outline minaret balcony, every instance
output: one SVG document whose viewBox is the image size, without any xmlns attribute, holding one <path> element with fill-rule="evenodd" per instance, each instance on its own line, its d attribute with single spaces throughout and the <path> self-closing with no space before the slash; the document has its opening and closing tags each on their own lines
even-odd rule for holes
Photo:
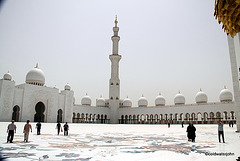
<svg viewBox="0 0 240 161">
<path fill-rule="evenodd" d="M 112 36 L 111 39 L 114 40 L 118 40 L 119 42 L 120 38 L 119 36 Z"/>
</svg>

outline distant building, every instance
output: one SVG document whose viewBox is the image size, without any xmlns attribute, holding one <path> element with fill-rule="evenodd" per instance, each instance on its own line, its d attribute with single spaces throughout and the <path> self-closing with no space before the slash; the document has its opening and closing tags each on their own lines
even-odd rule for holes
<svg viewBox="0 0 240 161">
<path fill-rule="evenodd" d="M 191 104 L 185 104 L 185 98 L 183 94 L 177 93 L 174 99 L 174 105 L 166 105 L 166 100 L 160 93 L 155 99 L 155 106 L 148 106 L 148 100 L 142 95 L 138 101 L 138 107 L 132 107 L 132 102 L 129 98 L 121 99 L 120 94 L 119 63 L 121 57 L 118 53 L 118 46 L 120 38 L 118 35 L 119 28 L 117 25 L 117 18 L 113 27 L 114 35 L 112 36 L 113 46 L 112 55 L 108 56 L 111 61 L 111 77 L 109 81 L 109 98 L 103 98 L 101 97 L 96 100 L 96 105 L 93 107 L 91 98 L 86 94 L 81 101 L 81 105 L 75 104 L 74 94 L 69 84 L 65 85 L 64 90 L 59 92 L 59 89 L 45 86 L 45 77 L 43 71 L 39 69 L 38 65 L 27 73 L 25 84 L 15 85 L 15 84 L 10 73 L 6 73 L 0 81 L 0 121 L 9 121 L 13 119 L 16 121 L 22 121 L 31 120 L 35 122 L 39 121 L 44 122 L 55 122 L 92 123 L 107 123 L 116 124 L 120 123 L 127 124 L 154 124 L 192 122 L 195 124 L 203 124 L 214 123 L 220 119 L 226 123 L 229 121 L 236 121 L 235 110 L 235 105 L 232 93 L 226 87 L 219 93 L 219 102 L 209 103 L 207 95 L 201 89 L 196 95 L 195 103 Z"/>
</svg>

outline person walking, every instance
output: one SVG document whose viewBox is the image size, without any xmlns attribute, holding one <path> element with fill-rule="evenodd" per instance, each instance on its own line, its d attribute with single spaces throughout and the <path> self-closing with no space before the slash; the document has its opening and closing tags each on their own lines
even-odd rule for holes
<svg viewBox="0 0 240 161">
<path fill-rule="evenodd" d="M 60 124 L 59 120 L 56 126 L 58 136 L 59 134 L 61 129 L 62 132 L 61 122 Z"/>
<path fill-rule="evenodd" d="M 13 143 L 14 133 L 16 133 L 16 125 L 14 124 L 14 120 L 11 121 L 12 123 L 8 125 L 7 132 L 8 133 L 7 142 L 8 144 L 8 142 Z"/>
<path fill-rule="evenodd" d="M 168 122 L 168 128 L 170 128 L 170 122 Z"/>
<path fill-rule="evenodd" d="M 64 127 L 64 136 L 67 136 L 68 135 L 69 125 L 68 126 L 67 121 L 63 127 Z"/>
<path fill-rule="evenodd" d="M 37 131 L 37 135 L 40 135 L 41 127 L 41 125 L 40 120 L 36 125 Z"/>
<path fill-rule="evenodd" d="M 182 129 L 184 126 L 184 122 L 182 120 Z"/>
<path fill-rule="evenodd" d="M 218 128 L 218 133 L 219 143 L 221 143 L 221 139 L 220 136 L 222 135 L 223 144 L 224 142 L 225 144 L 224 138 L 223 125 L 223 124 L 220 119 L 218 122 L 217 120 Z"/>
<path fill-rule="evenodd" d="M 28 142 L 29 135 L 30 129 L 32 133 L 32 128 L 31 124 L 28 123 L 31 121 L 27 120 L 27 122 L 24 127 L 23 134 L 24 132 L 24 142 Z"/>
<path fill-rule="evenodd" d="M 194 124 L 190 123 L 189 122 L 189 127 L 188 125 L 187 129 L 186 133 L 187 132 L 188 141 L 196 142 L 195 141 L 196 133 L 195 135 L 196 128 L 192 125 Z"/>
</svg>

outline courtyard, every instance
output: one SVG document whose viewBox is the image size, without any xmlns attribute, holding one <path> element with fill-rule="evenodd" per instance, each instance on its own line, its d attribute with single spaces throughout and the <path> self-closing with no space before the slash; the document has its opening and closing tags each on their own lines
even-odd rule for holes
<svg viewBox="0 0 240 161">
<path fill-rule="evenodd" d="M 172 125 L 169 129 L 167 125 L 139 125 L 97 124 L 69 124 L 69 136 L 64 136 L 62 131 L 59 136 L 57 134 L 56 123 L 42 123 L 41 135 L 36 135 L 36 123 L 31 123 L 34 131 L 30 134 L 29 142 L 24 144 L 23 137 L 23 127 L 25 123 L 21 122 L 17 122 L 17 131 L 14 138 L 13 143 L 6 143 L 7 134 L 6 130 L 9 123 L 5 122 L 0 122 L 0 127 L 1 131 L 0 136 L 0 148 L 2 156 L 6 158 L 10 161 L 35 160 L 46 160 L 80 161 L 140 161 L 150 161 L 161 160 L 170 161 L 175 160 L 190 161 L 194 160 L 198 161 L 213 160 L 223 161 L 236 160 L 240 155 L 240 133 L 236 133 L 236 126 L 230 127 L 226 124 L 224 125 L 225 143 L 219 143 L 217 133 L 217 124 L 207 125 L 195 125 L 196 129 L 196 142 L 192 143 L 187 140 L 186 131 L 187 125 L 186 123 L 182 129 L 181 125 Z"/>
</svg>

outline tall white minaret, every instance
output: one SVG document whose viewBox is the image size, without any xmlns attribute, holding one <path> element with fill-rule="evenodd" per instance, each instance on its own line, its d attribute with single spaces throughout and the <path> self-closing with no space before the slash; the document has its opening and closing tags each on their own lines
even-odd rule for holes
<svg viewBox="0 0 240 161">
<path fill-rule="evenodd" d="M 119 62 L 121 58 L 121 55 L 118 55 L 118 49 L 120 37 L 118 35 L 119 27 L 117 27 L 117 22 L 118 24 L 117 17 L 116 15 L 115 23 L 115 27 L 113 27 L 113 30 L 114 34 L 111 39 L 112 39 L 113 43 L 112 51 L 112 55 L 109 55 L 109 59 L 111 60 L 111 77 L 109 83 L 109 99 L 110 115 L 110 123 L 112 124 L 116 124 L 120 122 L 118 122 L 119 116 L 119 106 L 120 92 L 120 88 L 119 69 Z"/>
</svg>

